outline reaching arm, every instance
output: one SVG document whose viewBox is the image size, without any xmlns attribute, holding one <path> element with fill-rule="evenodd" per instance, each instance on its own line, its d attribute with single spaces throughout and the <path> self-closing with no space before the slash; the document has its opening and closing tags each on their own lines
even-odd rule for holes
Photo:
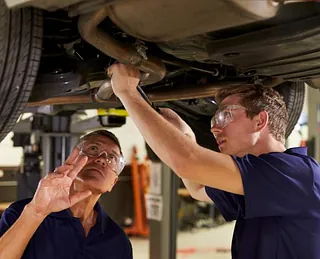
<svg viewBox="0 0 320 259">
<path fill-rule="evenodd" d="M 185 186 L 189 192 L 192 198 L 193 198 L 199 201 L 212 202 L 212 201 L 205 191 L 205 186 L 189 180 L 187 179 L 183 179 L 182 177 L 182 180 Z"/>
<path fill-rule="evenodd" d="M 188 137 L 195 143 L 197 143 L 195 134 L 192 130 L 176 113 L 169 109 L 161 109 L 161 116 L 164 118 L 174 126 L 181 132 Z M 205 190 L 205 186 L 201 184 L 195 182 L 184 178 L 182 178 L 182 180 L 190 195 L 195 199 L 201 201 L 209 202 L 211 203 L 212 201 L 207 194 Z"/>
<path fill-rule="evenodd" d="M 115 93 L 120 99 L 146 141 L 163 162 L 167 164 L 176 174 L 182 178 L 219 189 L 238 194 L 243 194 L 243 188 L 241 176 L 238 168 L 236 164 L 230 156 L 226 155 L 203 148 L 197 144 L 180 131 L 149 106 L 139 94 L 136 88 L 139 80 L 137 75 L 134 75 L 125 65 L 117 64 L 110 68 L 112 75 L 112 86 Z M 132 79 L 136 76 L 136 80 Z"/>
<path fill-rule="evenodd" d="M 39 226 L 45 218 L 37 213 L 36 212 L 34 207 L 29 203 L 25 208 L 20 216 L 16 221 L 4 234 L 0 239 L 0 259 L 17 259 L 21 258 L 30 240 Z"/>
<path fill-rule="evenodd" d="M 146 141 L 159 157 L 165 163 L 176 173 L 182 178 L 188 179 L 203 185 L 207 185 L 219 189 L 239 194 L 243 194 L 243 189 L 241 177 L 239 170 L 236 164 L 230 156 L 216 152 L 203 148 L 191 140 L 163 118 L 147 104 L 137 91 L 129 95 L 122 95 L 121 100 Z"/>
</svg>

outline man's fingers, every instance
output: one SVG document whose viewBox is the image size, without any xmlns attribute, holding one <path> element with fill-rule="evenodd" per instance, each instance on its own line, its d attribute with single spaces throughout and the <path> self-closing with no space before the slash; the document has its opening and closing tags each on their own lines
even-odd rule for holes
<svg viewBox="0 0 320 259">
<path fill-rule="evenodd" d="M 87 156 L 82 156 L 77 162 L 74 166 L 72 170 L 69 171 L 68 175 L 70 178 L 74 179 L 84 166 L 86 165 L 88 158 Z"/>
<path fill-rule="evenodd" d="M 65 162 L 63 163 L 66 164 L 72 165 L 76 162 L 79 155 L 79 150 L 78 148 L 74 148 L 72 152 Z"/>
<path fill-rule="evenodd" d="M 68 174 L 69 172 L 69 170 L 67 169 L 64 171 L 61 170 L 61 171 L 57 173 L 57 172 L 52 173 L 51 176 L 54 178 L 62 178 Z"/>
<path fill-rule="evenodd" d="M 120 64 L 116 63 L 114 64 L 109 67 L 108 66 L 107 73 L 108 77 L 111 78 L 112 78 L 113 74 L 117 71 L 119 71 L 119 65 Z"/>
<path fill-rule="evenodd" d="M 87 191 L 79 192 L 78 192 L 70 196 L 70 200 L 71 206 L 72 206 L 82 200 L 90 196 L 93 193 L 89 190 L 85 190 Z"/>
<path fill-rule="evenodd" d="M 120 63 L 117 62 L 108 67 L 107 71 L 107 75 L 108 75 L 110 79 L 114 73 L 115 72 L 119 71 L 120 67 Z"/>
<path fill-rule="evenodd" d="M 77 160 L 79 156 L 79 149 L 77 148 L 75 148 L 67 159 L 64 163 L 64 164 L 56 168 L 53 173 L 50 174 L 50 176 L 55 177 L 59 176 L 60 177 L 64 177 L 66 174 L 67 176 L 69 172 L 72 171 L 75 166 L 76 165 L 74 165 Z"/>
<path fill-rule="evenodd" d="M 66 173 L 74 168 L 74 165 L 64 164 L 64 165 L 57 167 L 54 171 L 54 173 L 59 174 L 66 174 Z"/>
</svg>

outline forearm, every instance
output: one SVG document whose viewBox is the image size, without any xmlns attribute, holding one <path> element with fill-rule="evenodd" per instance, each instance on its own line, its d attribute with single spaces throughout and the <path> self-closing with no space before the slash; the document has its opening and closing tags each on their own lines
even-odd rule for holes
<svg viewBox="0 0 320 259">
<path fill-rule="evenodd" d="M 206 193 L 204 185 L 194 182 L 194 181 L 182 178 L 181 178 L 186 188 L 189 192 L 192 198 L 196 199 L 196 200 L 209 202 L 211 203 L 212 201 Z"/>
<path fill-rule="evenodd" d="M 120 98 L 127 111 L 147 143 L 151 148 L 159 157 L 162 161 L 175 171 L 179 176 L 179 167 L 187 160 L 191 150 L 195 146 L 194 142 L 165 119 L 147 104 L 137 91 L 128 95 L 124 95 Z"/>
<path fill-rule="evenodd" d="M 31 205 L 27 205 L 17 220 L 0 239 L 0 259 L 9 259 L 21 258 L 27 245 L 37 229 L 45 217 L 39 215 Z"/>
</svg>

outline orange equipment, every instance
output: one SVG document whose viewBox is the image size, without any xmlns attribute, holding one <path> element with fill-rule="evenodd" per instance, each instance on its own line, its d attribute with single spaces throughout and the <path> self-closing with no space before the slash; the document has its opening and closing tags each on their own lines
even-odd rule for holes
<svg viewBox="0 0 320 259">
<path fill-rule="evenodd" d="M 133 152 L 131 160 L 131 170 L 132 184 L 133 194 L 134 212 L 134 216 L 133 225 L 124 229 L 125 233 L 128 235 L 147 237 L 149 236 L 149 229 L 147 217 L 146 208 L 145 194 L 147 191 L 148 186 L 149 168 L 150 168 L 147 162 L 139 165 L 137 158 L 137 149 L 134 145 Z"/>
</svg>

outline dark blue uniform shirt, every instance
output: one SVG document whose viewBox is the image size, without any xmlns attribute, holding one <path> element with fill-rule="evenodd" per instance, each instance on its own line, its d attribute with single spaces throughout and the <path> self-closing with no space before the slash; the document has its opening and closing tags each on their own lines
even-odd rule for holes
<svg viewBox="0 0 320 259">
<path fill-rule="evenodd" d="M 308 156 L 306 148 L 293 148 L 281 153 L 275 152 L 258 156 L 248 155 L 242 158 L 233 157 L 238 165 L 242 178 L 245 196 L 233 194 L 212 188 L 206 187 L 207 194 L 212 199 L 227 221 L 237 220 L 233 236 L 232 247 L 232 255 L 234 259 L 320 259 L 320 172 L 318 163 L 312 158 Z"/>
<path fill-rule="evenodd" d="M 83 259 L 132 259 L 132 248 L 129 240 L 122 229 L 109 217 L 103 211 L 98 202 L 94 208 L 97 212 L 97 220 L 95 226 L 91 228 L 89 233 L 86 238 L 84 230 L 78 218 L 73 217 L 69 210 L 64 210 L 60 212 L 49 214 L 41 224 L 30 241 L 23 255 L 22 259 Z M 31 198 L 14 202 L 9 208 L 5 210 L 1 217 L 0 224 L 0 236 L 2 236 L 17 219 L 20 215 L 25 205 L 31 201 Z"/>
</svg>

